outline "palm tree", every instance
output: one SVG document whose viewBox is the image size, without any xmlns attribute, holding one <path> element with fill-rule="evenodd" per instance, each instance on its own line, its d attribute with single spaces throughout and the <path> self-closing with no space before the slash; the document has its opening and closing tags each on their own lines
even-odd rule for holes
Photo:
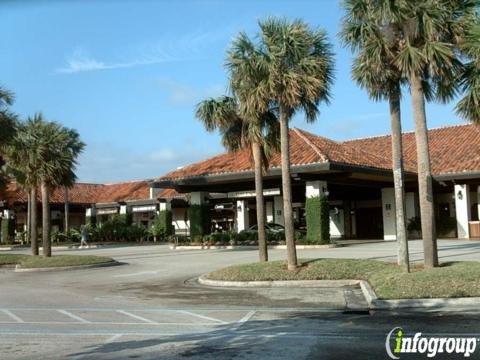
<svg viewBox="0 0 480 360">
<path fill-rule="evenodd" d="M 11 112 L 8 108 L 13 103 L 14 99 L 14 95 L 9 91 L 1 87 L 0 88 L 0 160 L 0 192 L 4 191 L 6 186 L 9 181 L 8 173 L 4 171 L 5 160 L 3 158 L 7 146 L 14 136 L 16 132 L 17 123 L 17 119 L 16 115 Z"/>
<path fill-rule="evenodd" d="M 396 214 L 396 235 L 398 247 L 398 264 L 403 267 L 405 271 L 409 273 L 409 265 L 408 242 L 406 232 L 405 210 L 404 177 L 402 146 L 402 138 L 400 104 L 402 79 L 392 64 L 393 60 L 392 55 L 396 50 L 388 47 L 382 34 L 386 29 L 381 30 L 374 21 L 365 21 L 369 14 L 374 15 L 373 11 L 365 15 L 365 8 L 361 6 L 363 0 L 347 0 L 344 4 L 346 15 L 343 22 L 341 37 L 345 44 L 349 46 L 356 55 L 352 68 L 352 77 L 362 88 L 366 89 L 370 97 L 376 101 L 388 100 L 389 104 L 392 135 L 392 164 L 394 181 Z"/>
<path fill-rule="evenodd" d="M 438 256 L 435 226 L 432 181 L 429 151 L 425 102 L 433 100 L 444 102 L 450 101 L 461 89 L 462 81 L 458 81 L 465 74 L 464 57 L 460 49 L 478 15 L 476 13 L 477 1 L 451 1 L 447 0 L 415 1 L 362 0 L 357 2 L 357 14 L 365 26 L 359 26 L 358 31 L 365 31 L 370 25 L 378 30 L 390 49 L 396 49 L 392 54 L 392 63 L 401 78 L 405 79 L 410 88 L 411 99 L 415 125 L 415 134 L 417 151 L 418 179 L 425 268 L 438 266 Z"/>
<path fill-rule="evenodd" d="M 27 233 L 29 234 L 31 247 L 32 255 L 38 255 L 38 251 L 37 214 L 37 187 L 39 183 L 38 173 L 39 171 L 39 159 L 41 155 L 41 150 L 38 137 L 39 133 L 38 121 L 34 118 L 28 118 L 26 122 L 19 125 L 15 136 L 6 148 L 5 154 L 8 164 L 9 171 L 15 178 L 17 182 L 25 191 L 27 195 L 29 213 L 27 215 Z"/>
<path fill-rule="evenodd" d="M 42 151 L 40 162 L 39 174 L 42 202 L 42 229 L 43 255 L 47 257 L 51 257 L 51 240 L 50 236 L 51 230 L 50 195 L 51 191 L 55 188 L 73 184 L 76 178 L 74 171 L 79 154 L 83 151 L 85 145 L 80 139 L 78 131 L 64 127 L 58 123 L 45 121 L 40 113 L 37 117 L 39 125 L 39 133 L 40 147 Z"/>
<path fill-rule="evenodd" d="M 222 143 L 228 150 L 234 152 L 245 148 L 249 149 L 254 164 L 256 199 L 256 207 L 258 230 L 259 252 L 259 257 L 261 262 L 268 261 L 268 255 L 265 228 L 265 215 L 263 189 L 263 178 L 262 173 L 268 169 L 268 159 L 273 150 L 277 149 L 278 129 L 278 123 L 275 114 L 271 110 L 257 117 L 252 121 L 246 120 L 241 116 L 237 100 L 232 97 L 224 96 L 216 99 L 211 99 L 205 100 L 198 104 L 196 113 L 196 117 L 204 124 L 206 129 L 211 132 L 218 129 L 222 136 Z"/>
<path fill-rule="evenodd" d="M 311 29 L 306 23 L 300 20 L 290 21 L 284 19 L 270 18 L 259 23 L 260 29 L 259 42 L 255 43 L 242 33 L 233 43 L 227 64 L 232 74 L 231 85 L 239 99 L 243 113 L 260 113 L 273 107 L 278 109 L 280 125 L 283 205 L 284 212 L 288 270 L 297 269 L 297 259 L 294 236 L 289 149 L 289 123 L 296 112 L 303 110 L 308 122 L 314 122 L 318 115 L 320 102 L 329 102 L 329 91 L 333 81 L 334 62 L 330 44 L 324 31 Z"/>
</svg>

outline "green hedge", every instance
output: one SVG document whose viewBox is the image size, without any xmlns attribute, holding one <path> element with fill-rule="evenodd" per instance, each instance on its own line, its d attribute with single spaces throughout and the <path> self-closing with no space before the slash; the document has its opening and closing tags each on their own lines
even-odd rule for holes
<svg viewBox="0 0 480 360">
<path fill-rule="evenodd" d="M 316 244 L 326 244 L 330 243 L 330 233 L 329 206 L 327 198 L 323 196 L 319 196 L 306 199 L 306 215 L 307 235 L 306 237 L 307 243 Z"/>
<path fill-rule="evenodd" d="M 169 210 L 161 210 L 155 220 L 153 224 L 151 229 L 151 233 L 154 237 L 158 237 L 165 238 L 173 234 L 174 232 L 174 228 L 172 224 L 172 212 Z"/>
<path fill-rule="evenodd" d="M 190 223 L 190 235 L 192 239 L 195 237 L 204 235 L 210 233 L 210 214 L 208 206 L 202 205 L 190 205 L 188 212 L 188 216 Z"/>
<path fill-rule="evenodd" d="M 9 244 L 13 242 L 15 234 L 15 221 L 14 219 L 2 218 L 1 221 L 1 242 L 5 244 Z"/>
</svg>

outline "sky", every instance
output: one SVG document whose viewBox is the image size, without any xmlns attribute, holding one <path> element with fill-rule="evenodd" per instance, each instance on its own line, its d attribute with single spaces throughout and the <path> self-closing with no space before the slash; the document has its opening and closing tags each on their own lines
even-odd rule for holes
<svg viewBox="0 0 480 360">
<path fill-rule="evenodd" d="M 306 124 L 302 114 L 296 114 L 292 125 L 335 140 L 342 140 L 390 133 L 388 104 L 384 102 L 375 103 L 351 80 L 350 71 L 352 55 L 338 40 L 342 12 L 340 2 L 335 0 L 184 0 L 180 1 L 114 0 L 22 1 L 0 0 L 0 85 L 14 92 L 16 96 L 12 109 L 24 119 L 40 111 L 46 118 L 78 130 L 87 147 L 80 158 L 77 173 L 80 181 L 107 183 L 159 177 L 167 172 L 222 152 L 219 135 L 207 133 L 194 115 L 195 105 L 205 98 L 223 95 L 228 91 L 225 67 L 225 54 L 231 42 L 241 30 L 252 36 L 258 31 L 258 21 L 269 16 L 303 19 L 313 27 L 325 29 L 333 45 L 336 58 L 335 83 L 332 89 L 332 102 L 328 105 L 322 104 L 319 117 L 314 124 Z M 445 105 L 427 104 L 428 127 L 434 127 L 463 123 L 453 111 L 455 103 Z M 403 128 L 406 132 L 414 129 L 407 88 L 402 103 Z"/>
</svg>

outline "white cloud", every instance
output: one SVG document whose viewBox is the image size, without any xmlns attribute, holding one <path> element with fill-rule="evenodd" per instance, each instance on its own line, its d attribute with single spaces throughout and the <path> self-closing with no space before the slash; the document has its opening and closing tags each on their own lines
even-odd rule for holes
<svg viewBox="0 0 480 360">
<path fill-rule="evenodd" d="M 154 56 L 152 55 L 125 62 L 116 62 L 106 63 L 88 55 L 84 50 L 78 49 L 66 58 L 66 66 L 56 69 L 56 72 L 69 74 L 74 73 L 103 70 L 110 69 L 127 68 L 144 65 L 156 64 L 164 62 L 175 61 L 175 59 L 162 55 L 158 54 Z"/>
</svg>

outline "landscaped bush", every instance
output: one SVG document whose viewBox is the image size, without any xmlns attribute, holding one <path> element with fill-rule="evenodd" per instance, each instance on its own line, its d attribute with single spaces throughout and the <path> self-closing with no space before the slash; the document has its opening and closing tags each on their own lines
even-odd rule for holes
<svg viewBox="0 0 480 360">
<path fill-rule="evenodd" d="M 153 237 L 156 241 L 159 239 L 164 240 L 168 237 L 174 233 L 174 228 L 172 224 L 172 212 L 168 210 L 162 210 L 156 218 L 152 226 L 149 230 L 149 235 Z"/>
<path fill-rule="evenodd" d="M 126 241 L 130 242 L 137 241 L 141 241 L 148 237 L 148 231 L 142 226 L 134 225 L 129 225 L 129 217 L 125 215 L 117 215 L 95 227 L 96 228 L 90 227 L 89 229 L 90 241 L 104 242 L 102 241 L 111 242 L 117 242 Z"/>
<path fill-rule="evenodd" d="M 64 232 L 56 230 L 52 230 L 51 236 L 52 242 L 58 243 L 65 242 L 80 242 L 81 236 L 81 234 L 79 230 L 74 228 L 70 228 L 68 232 Z"/>
<path fill-rule="evenodd" d="M 15 223 L 14 219 L 6 218 L 1 218 L 1 242 L 5 244 L 9 244 L 13 242 L 15 233 Z"/>
<path fill-rule="evenodd" d="M 449 235 L 456 230 L 457 223 L 456 218 L 447 216 L 444 216 L 436 218 L 436 226 L 437 236 L 445 236 Z M 412 218 L 408 220 L 407 230 L 410 232 L 416 232 L 420 237 L 422 236 L 421 225 L 421 218 L 417 216 Z"/>
<path fill-rule="evenodd" d="M 202 205 L 190 205 L 188 212 L 188 216 L 190 223 L 190 235 L 193 237 L 199 235 L 204 235 L 210 233 L 210 212 L 208 206 Z"/>
<path fill-rule="evenodd" d="M 329 212 L 329 206 L 328 201 L 325 196 L 317 196 L 317 197 L 306 198 L 306 219 L 307 229 L 306 242 L 312 244 L 326 244 L 330 243 Z"/>
</svg>

